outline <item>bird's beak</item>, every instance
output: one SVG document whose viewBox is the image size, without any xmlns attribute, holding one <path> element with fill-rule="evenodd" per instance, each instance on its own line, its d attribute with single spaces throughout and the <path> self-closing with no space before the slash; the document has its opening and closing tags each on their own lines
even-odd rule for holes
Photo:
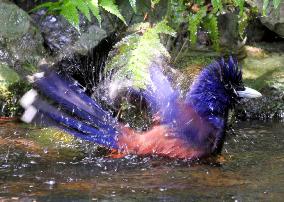
<svg viewBox="0 0 284 202">
<path fill-rule="evenodd" d="M 247 87 L 245 87 L 245 90 L 241 91 L 237 91 L 239 97 L 244 98 L 257 98 L 262 96 L 263 95 L 259 92 L 251 88 Z"/>
</svg>

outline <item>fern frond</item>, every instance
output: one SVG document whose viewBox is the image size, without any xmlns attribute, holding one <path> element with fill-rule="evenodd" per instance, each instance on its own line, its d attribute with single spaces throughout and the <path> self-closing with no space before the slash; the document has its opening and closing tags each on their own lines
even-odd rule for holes
<svg viewBox="0 0 284 202">
<path fill-rule="evenodd" d="M 262 14 L 262 15 L 266 16 L 267 10 L 269 4 L 269 0 L 263 0 Z"/>
<path fill-rule="evenodd" d="M 79 30 L 79 24 L 80 20 L 79 19 L 79 15 L 78 11 L 76 7 L 76 5 L 75 5 L 70 1 L 62 5 L 62 7 L 60 13 L 68 22 L 78 30 Z"/>
<path fill-rule="evenodd" d="M 204 22 L 204 26 L 206 30 L 207 29 L 209 33 L 209 35 L 213 44 L 213 48 L 217 51 L 219 51 L 219 44 L 220 44 L 219 40 L 219 36 L 218 21 L 217 17 L 214 15 L 208 15 L 205 20 Z"/>
<path fill-rule="evenodd" d="M 96 17 L 100 25 L 101 25 L 101 17 L 99 13 L 99 7 L 103 8 L 104 9 L 108 12 L 116 16 L 126 24 L 126 22 L 124 18 L 121 14 L 114 0 L 64 0 L 60 0 L 57 2 L 47 2 L 40 5 L 32 9 L 31 12 L 44 8 L 45 8 L 50 12 L 57 12 L 60 14 L 71 24 L 78 30 L 79 30 L 79 11 L 90 21 L 91 21 L 91 17 L 90 12 Z M 132 2 L 136 2 L 134 1 L 132 0 Z"/>
<path fill-rule="evenodd" d="M 222 2 L 222 0 L 211 0 L 211 3 L 213 7 L 213 13 L 217 13 L 218 11 L 222 11 L 223 7 Z"/>
<path fill-rule="evenodd" d="M 244 11 L 244 8 L 245 0 L 234 0 L 234 3 L 237 8 L 238 6 L 240 11 L 239 14 L 241 16 L 242 16 Z"/>
<path fill-rule="evenodd" d="M 151 7 L 154 8 L 156 4 L 157 4 L 161 1 L 159 0 L 151 0 Z"/>
<path fill-rule="evenodd" d="M 148 31 L 152 31 L 154 35 L 155 34 L 165 34 L 175 37 L 176 35 L 176 34 L 175 30 L 171 28 L 171 27 L 167 25 L 167 21 L 163 21 L 157 24 L 156 25 L 154 29 Z"/>
<path fill-rule="evenodd" d="M 129 2 L 131 6 L 135 13 L 137 12 L 136 4 L 136 0 L 129 0 Z"/>
<path fill-rule="evenodd" d="M 127 24 L 124 18 L 121 14 L 118 8 L 118 7 L 113 0 L 101 0 L 100 3 L 100 7 L 101 7 L 110 13 L 114 15 L 124 22 L 125 25 L 127 25 Z"/>
<path fill-rule="evenodd" d="M 60 0 L 59 2 L 46 2 L 39 5 L 30 10 L 29 12 L 33 12 L 41 9 L 45 9 L 44 8 L 48 10 L 49 11 L 53 11 L 55 9 L 60 9 L 61 5 L 61 4 Z"/>
<path fill-rule="evenodd" d="M 164 57 L 169 58 L 170 56 L 165 47 L 161 44 L 159 36 L 160 33 L 174 35 L 171 28 L 167 26 L 165 21 L 162 21 L 152 28 L 147 29 L 142 36 L 136 33 L 128 36 L 123 39 L 114 47 L 116 51 L 114 55 L 108 63 L 107 62 L 106 71 L 113 69 L 118 69 L 118 77 L 131 79 L 134 87 L 144 89 L 148 83 L 149 85 L 150 79 L 148 69 L 152 62 L 158 57 Z M 140 23 L 139 27 L 143 26 Z"/>
<path fill-rule="evenodd" d="M 91 21 L 91 16 L 89 11 L 89 7 L 88 6 L 87 1 L 81 0 L 72 0 L 72 2 L 81 13 L 90 21 Z"/>
<path fill-rule="evenodd" d="M 203 7 L 195 14 L 191 14 L 189 18 L 188 26 L 188 30 L 190 33 L 190 42 L 192 46 L 196 45 L 197 39 L 197 35 L 198 29 L 202 20 L 206 15 L 206 9 L 207 8 Z"/>
<path fill-rule="evenodd" d="M 243 38 L 244 40 L 245 35 L 245 31 L 248 25 L 249 18 L 247 14 L 244 12 L 239 18 L 238 22 L 238 26 L 239 34 L 242 40 Z"/>
<path fill-rule="evenodd" d="M 276 10 L 279 6 L 281 1 L 282 0 L 273 0 L 273 5 Z"/>
<path fill-rule="evenodd" d="M 178 29 L 181 24 L 184 23 L 188 22 L 188 14 L 187 7 L 185 4 L 184 0 L 169 0 L 168 3 L 168 7 L 167 11 L 166 18 L 169 22 L 169 23 L 173 28 Z"/>
<path fill-rule="evenodd" d="M 99 13 L 99 5 L 98 0 L 88 0 L 86 1 L 87 5 L 92 13 L 97 19 L 99 23 L 100 27 L 101 25 L 101 17 Z"/>
</svg>

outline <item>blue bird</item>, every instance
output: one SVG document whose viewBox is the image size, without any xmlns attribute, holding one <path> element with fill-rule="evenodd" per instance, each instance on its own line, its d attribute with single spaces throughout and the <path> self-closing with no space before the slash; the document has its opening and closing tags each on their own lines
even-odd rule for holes
<svg viewBox="0 0 284 202">
<path fill-rule="evenodd" d="M 221 59 L 210 64 L 202 70 L 191 86 L 184 99 L 180 97 L 179 89 L 174 89 L 169 80 L 163 73 L 160 67 L 153 65 L 149 67 L 150 77 L 151 81 L 144 90 L 129 89 L 143 96 L 150 107 L 151 113 L 156 120 L 149 130 L 142 132 L 129 127 L 129 126 L 119 122 L 110 112 L 105 110 L 94 100 L 84 93 L 84 89 L 74 80 L 61 77 L 56 72 L 38 73 L 31 77 L 37 89 L 52 101 L 60 105 L 60 109 L 55 107 L 49 102 L 42 100 L 36 90 L 32 89 L 23 96 L 20 102 L 25 109 L 22 120 L 28 122 L 39 119 L 38 117 L 45 117 L 45 123 L 51 124 L 81 139 L 93 142 L 117 151 L 123 155 L 131 154 L 142 155 L 158 155 L 172 158 L 189 159 L 194 159 L 206 157 L 221 152 L 225 137 L 225 133 L 228 115 L 229 110 L 233 108 L 241 98 L 253 98 L 262 96 L 255 90 L 244 86 L 242 79 L 242 72 L 236 60 L 231 57 L 227 60 Z"/>
</svg>

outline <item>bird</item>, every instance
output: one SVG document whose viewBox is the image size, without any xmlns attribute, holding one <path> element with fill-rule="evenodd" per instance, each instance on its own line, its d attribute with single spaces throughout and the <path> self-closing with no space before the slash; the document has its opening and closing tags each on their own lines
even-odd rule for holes
<svg viewBox="0 0 284 202">
<path fill-rule="evenodd" d="M 251 88 L 244 86 L 241 67 L 235 57 L 231 56 L 227 59 L 221 58 L 204 67 L 184 96 L 181 96 L 180 89 L 173 88 L 169 78 L 158 65 L 149 65 L 150 82 L 145 89 L 128 88 L 128 90 L 140 95 L 145 99 L 148 104 L 154 121 L 151 127 L 145 131 L 139 131 L 125 123 L 120 122 L 111 112 L 103 108 L 98 102 L 87 95 L 83 87 L 74 79 L 62 76 L 53 71 L 40 72 L 32 75 L 30 79 L 36 88 L 31 89 L 21 98 L 20 103 L 25 110 L 21 119 L 28 123 L 38 120 L 44 120 L 44 124 L 50 124 L 83 140 L 90 141 L 115 151 L 122 156 L 128 155 L 149 156 L 154 155 L 171 158 L 194 160 L 216 155 L 221 153 L 225 138 L 229 111 L 243 98 L 254 98 L 261 97 L 261 93 Z M 41 98 L 44 94 L 49 100 Z M 61 106 L 56 108 L 55 103 Z"/>
</svg>

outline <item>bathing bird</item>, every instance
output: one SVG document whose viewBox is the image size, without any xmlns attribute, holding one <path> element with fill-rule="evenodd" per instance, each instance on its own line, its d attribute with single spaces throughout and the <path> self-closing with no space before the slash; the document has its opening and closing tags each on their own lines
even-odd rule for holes
<svg viewBox="0 0 284 202">
<path fill-rule="evenodd" d="M 240 99 L 261 97 L 260 92 L 244 86 L 241 68 L 236 59 L 230 57 L 226 59 L 219 59 L 204 67 L 191 86 L 185 96 L 180 96 L 180 90 L 172 87 L 170 80 L 159 66 L 154 64 L 149 67 L 150 80 L 145 89 L 128 89 L 139 94 L 145 99 L 155 120 L 150 128 L 146 131 L 138 131 L 132 128 L 128 124 L 122 123 L 107 110 L 102 108 L 98 102 L 88 96 L 77 81 L 64 77 L 53 71 L 37 73 L 31 77 L 37 90 L 32 89 L 23 96 L 19 103 L 26 109 L 21 119 L 26 122 L 30 122 L 44 119 L 45 124 L 50 124 L 81 139 L 93 142 L 116 151 L 123 155 L 132 154 L 142 156 L 155 155 L 173 158 L 194 160 L 220 153 L 226 136 L 226 128 L 229 110 L 234 108 Z M 48 97 L 48 101 L 41 98 L 43 94 Z M 56 102 L 61 107 L 55 107 Z"/>
</svg>

